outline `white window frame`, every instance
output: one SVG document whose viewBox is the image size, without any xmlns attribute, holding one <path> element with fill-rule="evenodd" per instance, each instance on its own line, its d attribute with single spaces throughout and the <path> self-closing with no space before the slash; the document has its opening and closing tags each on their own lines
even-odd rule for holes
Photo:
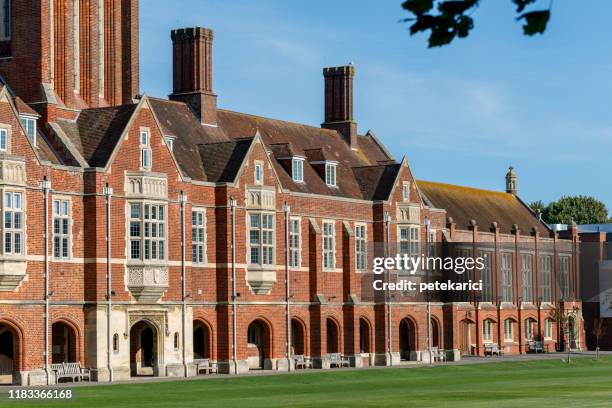
<svg viewBox="0 0 612 408">
<path fill-rule="evenodd" d="M 292 178 L 294 182 L 296 182 L 300 183 L 304 182 L 303 172 L 304 168 L 304 159 L 299 157 L 293 157 L 292 160 Z"/>
<path fill-rule="evenodd" d="M 166 203 L 143 201 L 131 201 L 127 203 L 128 219 L 127 238 L 128 248 L 128 259 L 132 262 L 160 263 L 164 263 L 168 260 L 167 229 L 168 212 Z M 134 258 L 132 250 L 133 245 L 139 241 L 139 256 Z M 139 227 L 139 235 L 133 235 L 133 229 L 137 224 Z M 134 217 L 133 208 L 139 207 L 139 217 Z M 162 212 L 158 211 L 162 208 Z"/>
<path fill-rule="evenodd" d="M 513 302 L 514 297 L 513 286 L 513 263 L 514 254 L 509 252 L 502 252 L 501 257 L 501 263 L 502 285 L 502 298 L 504 302 Z"/>
<path fill-rule="evenodd" d="M 293 268 L 299 268 L 301 265 L 301 219 L 297 217 L 291 217 L 289 221 L 289 266 Z"/>
<path fill-rule="evenodd" d="M 484 266 L 481 272 L 481 279 L 483 284 L 482 289 L 482 301 L 487 302 L 492 302 L 492 262 L 494 255 L 494 251 L 481 251 L 481 256 L 484 260 Z"/>
<path fill-rule="evenodd" d="M 275 237 L 275 214 L 270 212 L 247 212 L 247 248 L 248 264 L 254 266 L 267 267 L 275 265 L 275 250 L 276 246 Z M 254 219 L 258 220 L 256 225 L 252 224 Z"/>
<path fill-rule="evenodd" d="M 151 140 L 150 131 L 147 129 L 141 129 L 139 139 L 141 156 L 140 161 L 141 159 L 141 168 L 145 170 L 150 170 L 152 167 L 152 163 L 153 157 L 152 159 Z"/>
<path fill-rule="evenodd" d="M 355 238 L 355 267 L 357 271 L 362 272 L 367 271 L 368 262 L 367 257 L 367 224 L 363 223 L 356 223 L 355 226 L 354 236 Z"/>
<path fill-rule="evenodd" d="M 549 318 L 548 318 L 544 320 L 544 339 L 547 340 L 552 340 L 553 338 L 553 320 Z"/>
<path fill-rule="evenodd" d="M 493 321 L 489 319 L 485 319 L 482 323 L 482 337 L 484 342 L 491 342 L 493 339 Z"/>
<path fill-rule="evenodd" d="M 540 256 L 540 282 L 542 301 L 545 302 L 552 302 L 552 255 L 547 255 L 545 254 Z"/>
<path fill-rule="evenodd" d="M 191 256 L 192 264 L 201 265 L 207 263 L 207 256 L 206 245 L 207 241 L 206 226 L 206 210 L 203 208 L 197 208 L 193 207 L 191 214 Z"/>
<path fill-rule="evenodd" d="M 9 140 L 10 134 L 9 129 L 5 128 L 0 128 L 0 152 L 9 152 Z"/>
<path fill-rule="evenodd" d="M 406 254 L 411 257 L 420 256 L 421 247 L 420 232 L 420 226 L 415 225 L 404 224 L 406 225 L 399 225 L 397 231 L 398 237 L 398 254 Z"/>
<path fill-rule="evenodd" d="M 52 231 L 53 237 L 53 257 L 56 259 L 71 259 L 71 250 L 72 236 L 71 232 L 72 226 L 72 217 L 71 200 L 63 197 L 58 197 L 53 199 L 53 227 Z"/>
<path fill-rule="evenodd" d="M 25 214 L 25 192 L 5 189 L 3 192 L 3 199 L 2 203 L 3 209 L 3 241 L 2 250 L 5 255 L 14 256 L 21 256 L 25 254 Z M 18 224 L 18 229 L 14 226 Z"/>
<path fill-rule="evenodd" d="M 522 285 L 521 292 L 524 302 L 533 302 L 533 255 L 528 253 L 522 253 L 521 256 Z"/>
<path fill-rule="evenodd" d="M 402 187 L 402 198 L 404 202 L 409 202 L 410 198 L 410 183 L 408 182 L 403 182 Z"/>
<path fill-rule="evenodd" d="M 337 187 L 337 163 L 327 162 L 325 164 L 325 181 L 327 186 L 332 187 Z"/>
<path fill-rule="evenodd" d="M 534 339 L 535 332 L 534 330 L 534 326 L 536 322 L 534 319 L 528 318 L 524 321 L 524 337 L 526 341 L 533 341 Z"/>
<path fill-rule="evenodd" d="M 173 152 L 175 136 L 166 136 L 165 135 L 164 140 L 168 148 L 171 152 Z"/>
<path fill-rule="evenodd" d="M 559 282 L 560 300 L 568 300 L 570 293 L 570 256 L 563 255 L 559 257 Z"/>
<path fill-rule="evenodd" d="M 323 237 L 322 242 L 323 266 L 323 270 L 330 270 L 335 269 L 336 265 L 336 246 L 335 221 L 323 221 L 323 226 L 322 233 Z"/>
<path fill-rule="evenodd" d="M 514 342 L 514 325 L 515 321 L 509 318 L 504 320 L 504 341 L 507 342 Z"/>
<path fill-rule="evenodd" d="M 257 160 L 254 164 L 254 183 L 258 185 L 259 185 L 263 184 L 264 176 L 264 169 L 263 162 Z"/>
<path fill-rule="evenodd" d="M 37 118 L 32 116 L 26 115 L 20 115 L 19 119 L 28 139 L 31 141 L 34 146 L 36 146 L 37 119 Z"/>
</svg>

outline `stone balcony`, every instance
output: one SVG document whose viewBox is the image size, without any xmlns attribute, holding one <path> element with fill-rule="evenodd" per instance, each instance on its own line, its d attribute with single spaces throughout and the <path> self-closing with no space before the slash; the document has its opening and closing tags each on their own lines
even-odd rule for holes
<svg viewBox="0 0 612 408">
<path fill-rule="evenodd" d="M 157 265 L 135 264 L 126 266 L 127 284 L 128 289 L 132 295 L 137 301 L 148 302 L 157 302 L 167 290 L 169 285 L 168 268 L 166 265 Z"/>
<path fill-rule="evenodd" d="M 252 266 L 252 265 L 247 268 L 246 277 L 247 283 L 254 294 L 261 295 L 269 294 L 273 286 L 276 282 L 277 278 L 276 269 L 272 266 L 268 267 Z"/>
</svg>

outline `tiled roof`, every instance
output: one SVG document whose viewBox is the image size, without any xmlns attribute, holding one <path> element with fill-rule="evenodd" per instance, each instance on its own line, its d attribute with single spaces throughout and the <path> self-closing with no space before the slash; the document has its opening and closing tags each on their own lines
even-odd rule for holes
<svg viewBox="0 0 612 408">
<path fill-rule="evenodd" d="M 492 223 L 496 221 L 503 234 L 511 232 L 513 224 L 517 224 L 522 234 L 529 234 L 534 226 L 544 236 L 548 236 L 549 231 L 545 224 L 539 221 L 536 217 L 518 197 L 507 193 L 426 181 L 416 181 L 425 202 L 431 206 L 447 210 L 447 215 L 453 219 L 458 229 L 467 229 L 471 220 L 475 220 L 481 231 L 488 231 Z"/>
<path fill-rule="evenodd" d="M 27 115 L 32 116 L 39 117 L 40 115 L 35 111 L 20 98 L 20 97 L 16 96 L 14 99 L 15 103 L 15 105 L 19 114 Z"/>
<path fill-rule="evenodd" d="M 218 142 L 199 145 L 199 150 L 207 181 L 218 182 L 233 182 L 247 153 L 253 139 L 249 139 L 235 140 L 223 142 Z"/>
</svg>

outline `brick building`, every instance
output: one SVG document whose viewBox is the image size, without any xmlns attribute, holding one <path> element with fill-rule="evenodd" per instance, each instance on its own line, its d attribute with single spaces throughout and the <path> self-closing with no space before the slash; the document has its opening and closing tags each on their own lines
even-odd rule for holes
<svg viewBox="0 0 612 408">
<path fill-rule="evenodd" d="M 237 373 L 255 369 L 287 370 L 292 366 L 289 354 L 312 356 L 315 367 L 328 368 L 327 353 L 339 352 L 350 357 L 352 366 L 401 364 L 403 360 L 429 360 L 428 344 L 445 350 L 449 358 L 483 353 L 484 342 L 500 342 L 508 353 L 526 353 L 528 341 L 539 338 L 553 346 L 565 338 L 550 315 L 553 306 L 573 311 L 571 347 L 582 348 L 576 230 L 562 239 L 542 224 L 517 196 L 515 173 L 507 174 L 507 192 L 501 193 L 415 180 L 406 159 L 396 160 L 371 131 L 359 134 L 353 112 L 354 66 L 324 68 L 325 121 L 317 127 L 218 109 L 212 72 L 213 32 L 200 27 L 172 31 L 173 91 L 168 100 L 138 95 L 138 2 L 134 0 L 2 0 L 0 27 L 0 73 L 4 82 L 0 95 L 0 185 L 4 220 L 0 260 L 0 374 L 17 384 L 43 384 L 54 379 L 47 375 L 49 364 L 75 360 L 95 369 L 99 381 L 120 380 L 139 375 L 174 376 L 195 375 L 194 359 L 208 358 L 218 362 L 221 372 Z M 399 252 L 417 255 L 426 250 L 457 254 L 488 254 L 488 268 L 468 277 L 486 282 L 482 294 L 461 298 L 442 293 L 429 297 L 371 292 L 371 257 Z"/>
</svg>

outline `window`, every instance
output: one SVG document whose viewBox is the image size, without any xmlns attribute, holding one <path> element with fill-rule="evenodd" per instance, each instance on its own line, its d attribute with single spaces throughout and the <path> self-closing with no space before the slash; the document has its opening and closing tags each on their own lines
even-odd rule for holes
<svg viewBox="0 0 612 408">
<path fill-rule="evenodd" d="M 289 261 L 291 267 L 299 267 L 301 263 L 300 254 L 300 219 L 292 218 L 289 223 L 289 235 L 290 257 Z"/>
<path fill-rule="evenodd" d="M 5 254 L 23 254 L 23 212 L 22 193 L 18 192 L 13 192 L 5 191 L 4 221 L 4 246 Z"/>
<path fill-rule="evenodd" d="M 0 129 L 0 151 L 7 152 L 8 150 L 8 130 L 6 129 Z"/>
<path fill-rule="evenodd" d="M 501 261 L 502 279 L 502 301 L 507 302 L 513 302 L 513 281 L 512 277 L 513 271 L 513 253 L 502 253 Z"/>
<path fill-rule="evenodd" d="M 331 269 L 335 268 L 335 227 L 333 222 L 323 222 L 323 269 Z"/>
<path fill-rule="evenodd" d="M 173 148 L 174 140 L 175 138 L 171 136 L 165 136 L 165 140 L 166 144 L 171 152 L 172 150 L 173 152 Z"/>
<path fill-rule="evenodd" d="M 25 131 L 27 136 L 34 145 L 36 144 L 36 137 L 35 139 L 36 131 L 36 118 L 28 116 L 20 116 L 20 121 Z"/>
<path fill-rule="evenodd" d="M 544 322 L 544 338 L 547 339 L 552 339 L 553 337 L 553 320 L 551 319 L 546 319 Z"/>
<path fill-rule="evenodd" d="M 206 243 L 205 220 L 205 212 L 202 210 L 193 210 L 191 219 L 192 229 L 192 262 L 195 263 L 201 264 L 205 263 L 205 247 Z"/>
<path fill-rule="evenodd" d="M 534 340 L 534 328 L 536 321 L 530 318 L 526 320 L 525 319 L 524 326 L 525 326 L 524 333 L 525 339 L 529 341 Z"/>
<path fill-rule="evenodd" d="M 565 300 L 569 299 L 569 291 L 570 293 L 569 286 L 569 262 L 570 258 L 566 256 L 563 256 L 559 258 L 560 264 L 560 269 L 559 280 L 561 300 Z"/>
<path fill-rule="evenodd" d="M 551 302 L 552 298 L 552 293 L 551 289 L 552 285 L 551 283 L 552 271 L 552 257 L 548 255 L 540 256 L 541 270 L 541 281 L 540 279 L 542 301 L 547 302 Z"/>
<path fill-rule="evenodd" d="M 504 339 L 506 342 L 510 342 L 514 341 L 514 324 L 513 320 L 509 319 L 505 319 L 507 320 L 504 320 Z"/>
<path fill-rule="evenodd" d="M 274 259 L 273 255 L 274 251 L 273 239 L 274 233 L 274 215 L 262 213 L 249 215 L 249 245 L 250 249 L 249 254 L 249 263 L 253 265 L 273 265 Z"/>
<path fill-rule="evenodd" d="M 408 202 L 410 198 L 410 185 L 408 182 L 404 182 L 402 188 L 402 197 L 404 202 Z"/>
<path fill-rule="evenodd" d="M 140 134 L 141 161 L 141 167 L 144 169 L 151 169 L 152 165 L 152 155 L 150 145 L 150 141 L 149 132 L 143 129 Z"/>
<path fill-rule="evenodd" d="M 292 161 L 292 177 L 294 181 L 298 182 L 302 182 L 304 181 L 303 176 L 303 164 L 304 160 L 300 158 L 293 158 Z"/>
<path fill-rule="evenodd" d="M 255 163 L 255 175 L 254 173 L 255 183 L 258 184 L 262 184 L 263 182 L 263 164 L 261 163 Z"/>
<path fill-rule="evenodd" d="M 59 259 L 64 258 L 64 259 L 69 258 L 70 240 L 70 201 L 63 199 L 57 199 L 53 201 L 53 251 L 54 257 Z"/>
<path fill-rule="evenodd" d="M 355 226 L 355 242 L 356 264 L 356 270 L 361 271 L 365 271 L 367 268 L 367 239 L 366 224 L 359 224 Z"/>
<path fill-rule="evenodd" d="M 0 11 L 1 15 L 0 24 L 1 24 L 0 35 L 0 41 L 6 41 L 11 39 L 11 16 L 12 12 L 11 7 L 11 0 L 2 0 L 2 7 Z"/>
<path fill-rule="evenodd" d="M 483 321 L 482 332 L 483 341 L 486 342 L 492 342 L 493 323 L 492 321 L 487 319 Z"/>
<path fill-rule="evenodd" d="M 334 163 L 326 163 L 325 168 L 325 176 L 326 184 L 331 187 L 336 187 L 336 166 L 338 166 Z"/>
<path fill-rule="evenodd" d="M 119 350 L 119 336 L 116 332 L 113 336 L 113 350 L 114 352 L 118 352 Z"/>
<path fill-rule="evenodd" d="M 165 260 L 165 238 L 166 234 L 165 211 L 165 206 L 160 204 L 138 203 L 132 203 L 130 206 L 130 225 L 129 229 L 130 239 L 130 259 L 134 260 L 157 261 Z"/>
<path fill-rule="evenodd" d="M 482 252 L 481 255 L 484 261 L 484 267 L 481 271 L 482 287 L 482 302 L 492 302 L 492 294 L 491 271 L 492 273 L 491 267 L 492 263 L 491 262 L 493 256 L 493 252 Z"/>
<path fill-rule="evenodd" d="M 533 302 L 533 284 L 532 279 L 533 275 L 532 270 L 532 254 L 521 254 L 522 266 L 522 296 L 524 302 Z"/>
<path fill-rule="evenodd" d="M 436 231 L 432 229 L 429 229 L 428 234 L 428 242 L 429 246 L 428 249 L 428 254 L 426 254 L 430 257 L 435 257 L 436 255 Z"/>
<path fill-rule="evenodd" d="M 398 249 L 400 254 L 406 254 L 410 256 L 420 256 L 420 242 L 419 227 L 415 226 L 401 226 L 399 229 L 399 247 Z"/>
<path fill-rule="evenodd" d="M 180 333 L 176 332 L 174 334 L 174 349 L 177 350 L 178 350 L 180 345 L 179 338 L 179 334 Z"/>
</svg>

